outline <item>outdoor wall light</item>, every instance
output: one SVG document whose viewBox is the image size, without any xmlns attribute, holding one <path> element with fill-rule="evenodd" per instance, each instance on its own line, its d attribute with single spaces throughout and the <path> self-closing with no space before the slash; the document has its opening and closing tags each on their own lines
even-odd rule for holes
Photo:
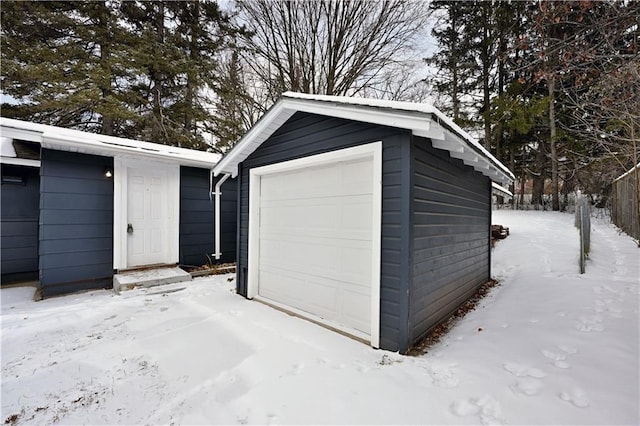
<svg viewBox="0 0 640 426">
<path fill-rule="evenodd" d="M 104 172 L 104 174 L 106 178 L 111 178 L 113 176 L 113 172 L 111 168 L 106 168 Z"/>
</svg>

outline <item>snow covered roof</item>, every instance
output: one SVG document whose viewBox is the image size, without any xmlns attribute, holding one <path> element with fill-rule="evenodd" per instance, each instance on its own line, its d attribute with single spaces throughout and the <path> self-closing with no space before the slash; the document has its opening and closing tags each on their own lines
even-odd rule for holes
<svg viewBox="0 0 640 426">
<path fill-rule="evenodd" d="M 290 92 L 285 92 L 276 104 L 270 108 L 260 120 L 245 134 L 231 151 L 221 159 L 214 169 L 214 174 L 228 173 L 235 177 L 238 173 L 237 166 L 266 140 L 297 111 L 352 120 L 411 130 L 414 135 L 429 138 L 435 148 L 448 151 L 452 157 L 457 158 L 494 181 L 507 184 L 515 179 L 514 175 L 476 140 L 433 106 L 428 104 L 321 95 L 313 95 Z"/>
<path fill-rule="evenodd" d="M 118 155 L 142 157 L 179 163 L 183 165 L 212 169 L 219 159 L 220 155 L 200 151 L 98 134 L 12 119 L 0 117 L 0 134 L 2 145 L 2 162 L 10 162 L 9 158 L 15 158 L 15 150 L 6 143 L 16 140 L 37 142 L 44 148 L 97 155 L 110 156 Z"/>
</svg>

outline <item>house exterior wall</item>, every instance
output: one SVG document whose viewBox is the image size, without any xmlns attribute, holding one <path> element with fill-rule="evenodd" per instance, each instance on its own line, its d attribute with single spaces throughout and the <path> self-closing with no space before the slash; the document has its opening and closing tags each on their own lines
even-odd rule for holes
<svg viewBox="0 0 640 426">
<path fill-rule="evenodd" d="M 433 148 L 429 139 L 414 137 L 411 145 L 412 169 L 411 178 L 411 278 L 409 301 L 409 344 L 415 344 L 440 321 L 449 315 L 475 292 L 478 287 L 490 279 L 490 250 L 491 184 L 490 179 L 475 171 L 460 160 L 451 158 L 448 153 Z"/>
<path fill-rule="evenodd" d="M 238 178 L 239 196 L 239 208 L 237 290 L 240 295 L 247 296 L 248 231 L 249 211 L 249 170 L 252 168 L 378 141 L 382 141 L 383 146 L 382 183 L 382 227 L 381 258 L 380 347 L 391 350 L 401 350 L 407 340 L 407 290 L 409 261 L 408 244 L 409 231 L 408 224 L 409 168 L 410 163 L 409 150 L 410 131 L 297 112 L 241 164 Z"/>
<path fill-rule="evenodd" d="M 10 182 L 3 179 L 0 194 L 1 213 L 0 236 L 0 255 L 2 276 L 1 280 L 2 284 L 38 279 L 38 229 L 40 178 L 38 168 L 13 165 L 1 164 L 1 172 L 3 177 L 20 177 L 23 182 Z"/>
<path fill-rule="evenodd" d="M 40 176 L 39 277 L 43 297 L 87 289 L 105 288 L 112 285 L 113 267 L 113 210 L 114 190 L 113 179 L 105 176 L 105 168 L 113 168 L 113 158 L 83 154 L 42 149 Z"/>
<path fill-rule="evenodd" d="M 179 253 L 180 264 L 186 266 L 199 266 L 205 264 L 210 260 L 206 257 L 215 252 L 214 241 L 215 236 L 214 213 L 214 197 L 209 195 L 210 187 L 210 170 L 183 166 L 180 169 L 180 230 Z M 237 191 L 237 184 L 235 180 L 229 179 L 222 185 L 221 210 L 221 244 L 222 256 L 219 262 L 234 262 L 236 257 Z"/>
</svg>

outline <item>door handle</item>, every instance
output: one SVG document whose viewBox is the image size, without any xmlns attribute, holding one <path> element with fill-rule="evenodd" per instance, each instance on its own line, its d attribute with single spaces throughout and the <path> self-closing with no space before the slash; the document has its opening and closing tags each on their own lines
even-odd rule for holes
<svg viewBox="0 0 640 426">
<path fill-rule="evenodd" d="M 128 223 L 127 228 L 127 232 L 128 234 L 132 234 L 133 232 L 133 227 L 131 223 Z"/>
</svg>

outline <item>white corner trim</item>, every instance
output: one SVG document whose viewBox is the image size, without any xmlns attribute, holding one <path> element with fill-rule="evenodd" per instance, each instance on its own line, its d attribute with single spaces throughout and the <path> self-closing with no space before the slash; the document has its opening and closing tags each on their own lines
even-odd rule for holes
<svg viewBox="0 0 640 426">
<path fill-rule="evenodd" d="M 251 169 L 249 175 L 249 213 L 248 236 L 247 292 L 247 298 L 251 299 L 258 295 L 258 291 L 259 285 L 258 281 L 259 271 L 258 272 L 259 258 L 260 208 L 260 201 L 261 179 L 260 174 L 255 171 L 255 169 Z"/>
<path fill-rule="evenodd" d="M 127 166 L 121 157 L 114 157 L 114 205 L 113 228 L 113 269 L 125 269 L 127 266 L 127 247 L 126 230 L 128 205 L 127 198 L 128 179 L 127 172 Z"/>
<path fill-rule="evenodd" d="M 380 304 L 381 282 L 381 239 L 382 217 L 382 142 L 377 142 L 372 144 L 373 154 L 373 195 L 372 240 L 372 276 L 371 299 L 371 346 L 375 348 L 379 348 L 380 334 Z"/>
<path fill-rule="evenodd" d="M 369 338 L 372 347 L 378 348 L 380 340 L 380 276 L 382 208 L 382 141 L 329 152 L 250 169 L 249 174 L 249 209 L 247 283 L 247 298 L 251 299 L 259 296 L 259 268 L 260 199 L 261 176 L 283 172 L 340 161 L 347 161 L 360 158 L 371 157 L 373 162 L 373 177 L 372 223 L 371 234 L 372 239 L 371 262 L 371 302 L 370 334 Z M 328 322 L 331 327 L 336 325 Z"/>
</svg>

